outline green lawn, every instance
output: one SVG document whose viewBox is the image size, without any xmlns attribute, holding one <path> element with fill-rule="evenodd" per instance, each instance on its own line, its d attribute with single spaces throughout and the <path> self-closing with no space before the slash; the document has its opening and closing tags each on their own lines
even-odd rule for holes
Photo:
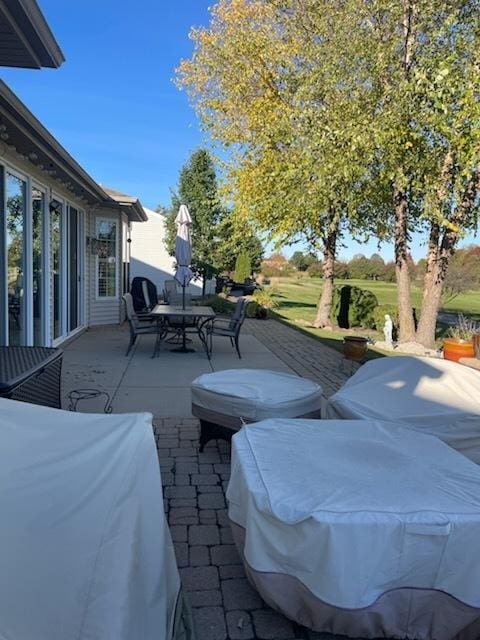
<svg viewBox="0 0 480 640">
<path fill-rule="evenodd" d="M 347 334 L 353 334 L 366 335 L 376 339 L 382 339 L 382 335 L 373 330 L 350 330 L 330 331 L 307 326 L 315 319 L 316 305 L 321 291 L 322 283 L 321 278 L 302 277 L 272 278 L 272 285 L 275 291 L 275 298 L 279 305 L 275 312 L 278 319 L 312 335 L 316 338 L 338 350 L 342 349 L 343 337 Z M 373 292 L 377 297 L 379 304 L 396 304 L 396 284 L 374 281 L 352 280 L 339 280 L 336 285 L 346 284 L 353 285 Z M 444 310 L 467 315 L 480 321 L 480 292 L 470 292 L 460 295 L 445 305 Z M 412 301 L 419 314 L 421 306 L 421 290 L 414 287 L 412 294 Z M 370 349 L 371 357 L 379 356 L 380 352 L 375 353 L 375 349 Z M 445 330 L 445 326 L 439 325 L 439 335 Z"/>
</svg>

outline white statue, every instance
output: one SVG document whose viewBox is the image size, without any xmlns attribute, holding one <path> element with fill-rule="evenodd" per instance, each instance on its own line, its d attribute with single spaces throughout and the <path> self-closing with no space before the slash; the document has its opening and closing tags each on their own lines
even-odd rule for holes
<svg viewBox="0 0 480 640">
<path fill-rule="evenodd" d="M 385 322 L 383 330 L 386 344 L 391 348 L 393 348 L 393 323 L 390 315 L 385 313 L 384 319 L 385 317 Z"/>
</svg>

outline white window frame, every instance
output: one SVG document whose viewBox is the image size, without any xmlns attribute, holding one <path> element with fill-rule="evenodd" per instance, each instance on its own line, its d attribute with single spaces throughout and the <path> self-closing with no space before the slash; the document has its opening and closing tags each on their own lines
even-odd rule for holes
<svg viewBox="0 0 480 640">
<path fill-rule="evenodd" d="M 99 296 L 99 258 L 98 253 L 95 257 L 95 301 L 102 302 L 113 301 L 118 299 L 118 290 L 119 286 L 118 282 L 119 270 L 119 228 L 119 224 L 117 219 L 105 216 L 95 216 L 94 223 L 94 229 L 95 239 L 98 240 L 97 233 L 97 223 L 104 221 L 115 225 L 115 281 L 115 294 L 112 296 Z"/>
<path fill-rule="evenodd" d="M 32 244 L 33 242 L 33 189 L 40 191 L 43 195 L 42 230 L 42 272 L 43 276 L 41 304 L 42 322 L 42 344 L 49 346 L 52 340 L 51 331 L 50 302 L 50 233 L 49 189 L 44 185 L 38 182 L 34 179 L 30 179 L 30 206 L 32 218 Z M 31 258 L 32 262 L 32 303 L 33 301 L 33 245 Z M 32 345 L 34 340 L 33 329 L 34 320 L 32 307 Z"/>
<path fill-rule="evenodd" d="M 62 343 L 66 338 L 68 334 L 66 331 L 67 323 L 67 306 L 65 302 L 67 298 L 67 284 L 66 271 L 68 262 L 66 246 L 66 238 L 67 234 L 66 223 L 66 210 L 67 204 L 65 198 L 51 188 L 48 204 L 49 216 L 49 236 L 50 234 L 50 201 L 55 200 L 62 204 L 60 243 L 60 281 L 59 285 L 60 301 L 60 311 L 59 315 L 60 333 L 56 338 L 54 335 L 54 307 L 52 307 L 51 313 L 52 319 L 51 334 L 52 346 L 56 347 Z M 50 252 L 48 257 L 51 277 L 52 263 Z M 49 252 L 51 247 L 49 242 Z"/>
</svg>

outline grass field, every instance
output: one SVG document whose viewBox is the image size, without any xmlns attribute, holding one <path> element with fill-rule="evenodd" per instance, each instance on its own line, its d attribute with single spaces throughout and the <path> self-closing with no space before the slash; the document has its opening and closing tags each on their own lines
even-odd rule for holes
<svg viewBox="0 0 480 640">
<path fill-rule="evenodd" d="M 298 329 L 307 332 L 316 338 L 338 350 L 342 350 L 342 343 L 346 330 L 330 331 L 307 326 L 314 320 L 317 302 L 321 291 L 322 279 L 305 277 L 272 278 L 272 286 L 275 291 L 275 299 L 279 305 L 275 312 L 279 320 L 284 321 Z M 375 294 L 380 304 L 396 304 L 396 285 L 392 283 L 358 280 L 341 280 L 336 282 L 337 285 L 346 284 L 357 286 L 370 291 Z M 480 321 L 480 292 L 470 292 L 460 295 L 444 305 L 444 310 L 454 313 L 461 313 Z M 412 292 L 412 302 L 419 316 L 421 306 L 421 290 L 415 287 Z M 383 339 L 382 335 L 373 330 L 364 330 L 357 329 L 346 332 L 350 334 L 366 335 L 376 339 Z M 440 336 L 447 328 L 443 325 L 438 326 Z M 373 352 L 372 356 L 378 355 Z"/>
</svg>

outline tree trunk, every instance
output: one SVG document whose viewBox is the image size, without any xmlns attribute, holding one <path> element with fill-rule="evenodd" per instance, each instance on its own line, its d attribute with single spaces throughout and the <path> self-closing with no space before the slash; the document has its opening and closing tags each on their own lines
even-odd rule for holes
<svg viewBox="0 0 480 640">
<path fill-rule="evenodd" d="M 450 219 L 450 226 L 441 234 L 438 226 L 433 222 L 430 236 L 422 304 L 422 311 L 417 333 L 417 340 L 426 347 L 432 348 L 435 344 L 435 336 L 437 317 L 441 304 L 445 278 L 459 238 L 459 230 L 470 217 L 480 190 L 480 165 L 477 165 L 472 174 L 457 208 Z M 441 207 L 448 192 L 448 185 L 453 176 L 453 158 L 450 153 L 446 156 L 442 176 L 443 180 L 438 194 L 439 206 Z"/>
<path fill-rule="evenodd" d="M 411 279 L 408 266 L 408 246 L 409 240 L 408 223 L 409 211 L 407 191 L 405 187 L 395 183 L 393 193 L 395 220 L 394 236 L 395 252 L 395 268 L 397 288 L 397 300 L 399 319 L 399 342 L 415 341 L 415 327 L 411 296 Z M 404 37 L 403 62 L 404 77 L 409 79 L 416 40 L 416 0 L 403 0 L 403 21 L 402 25 Z M 399 176 L 409 175 L 405 167 L 399 167 Z"/>
<path fill-rule="evenodd" d="M 438 310 L 440 305 L 443 283 L 440 286 L 439 273 L 439 251 L 440 229 L 437 223 L 432 223 L 430 232 L 429 243 L 424 280 L 422 303 L 422 310 L 417 332 L 417 340 L 427 348 L 433 348 L 435 340 L 435 333 Z"/>
<path fill-rule="evenodd" d="M 206 288 L 207 276 L 207 272 L 205 269 L 202 274 L 202 297 L 205 297 Z"/>
<path fill-rule="evenodd" d="M 407 196 L 405 192 L 395 187 L 394 194 L 395 224 L 395 268 L 397 287 L 397 299 L 399 318 L 399 342 L 415 341 L 415 328 L 412 304 L 411 299 L 411 284 L 410 275 L 408 267 L 408 209 Z"/>
<path fill-rule="evenodd" d="M 338 231 L 338 224 L 335 224 L 328 232 L 324 245 L 324 258 L 322 267 L 323 275 L 323 281 L 322 292 L 318 304 L 316 317 L 313 326 L 320 328 L 327 326 L 331 326 L 332 322 L 330 316 L 333 298 L 334 282 L 334 268 L 336 252 L 336 246 Z"/>
</svg>

